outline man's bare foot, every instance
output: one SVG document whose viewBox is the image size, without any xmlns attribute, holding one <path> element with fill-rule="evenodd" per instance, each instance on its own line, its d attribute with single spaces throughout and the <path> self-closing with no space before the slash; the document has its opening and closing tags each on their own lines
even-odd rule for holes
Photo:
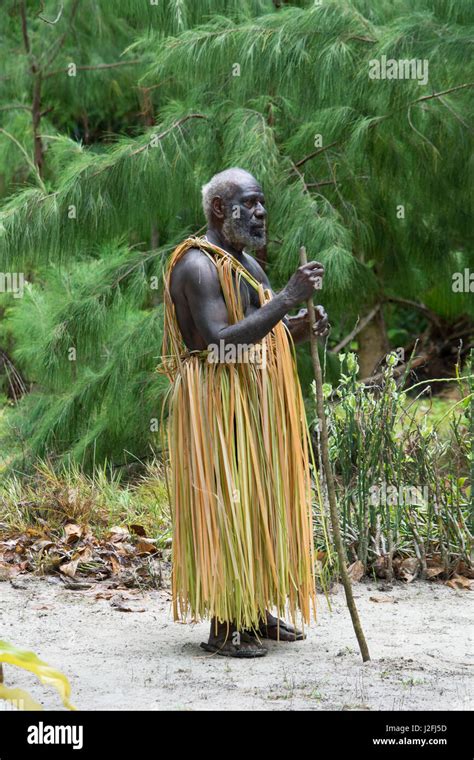
<svg viewBox="0 0 474 760">
<path fill-rule="evenodd" d="M 260 627 L 255 632 L 247 631 L 252 637 L 256 635 L 260 638 L 269 639 L 277 641 L 285 641 L 292 642 L 306 639 L 306 634 L 280 619 L 272 615 L 270 612 L 266 611 L 266 621 L 262 620 Z"/>
<path fill-rule="evenodd" d="M 211 622 L 211 628 L 208 642 L 200 645 L 204 650 L 210 652 L 223 656 L 239 658 L 253 658 L 265 656 L 268 651 L 255 637 L 251 636 L 246 631 L 237 631 L 235 625 L 224 623 L 218 623 L 213 619 Z"/>
</svg>

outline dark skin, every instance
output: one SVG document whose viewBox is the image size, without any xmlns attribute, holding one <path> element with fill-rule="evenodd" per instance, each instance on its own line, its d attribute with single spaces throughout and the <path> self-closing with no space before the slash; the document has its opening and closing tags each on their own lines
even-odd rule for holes
<svg viewBox="0 0 474 760">
<path fill-rule="evenodd" d="M 212 199 L 212 215 L 206 235 L 207 239 L 234 256 L 255 279 L 271 291 L 272 299 L 261 307 L 258 294 L 242 277 L 240 284 L 245 317 L 234 325 L 229 325 L 227 308 L 221 290 L 216 268 L 204 253 L 198 249 L 190 249 L 175 266 L 171 275 L 170 288 L 178 323 L 185 343 L 190 350 L 204 350 L 211 344 L 223 340 L 225 345 L 254 344 L 266 336 L 278 322 L 284 320 L 296 344 L 310 339 L 310 327 L 307 309 L 301 309 L 296 316 L 287 316 L 289 311 L 313 297 L 315 288 L 320 287 L 325 270 L 320 263 L 313 261 L 299 267 L 280 293 L 274 293 L 266 274 L 255 258 L 244 251 L 244 245 L 227 240 L 222 229 L 227 216 L 238 208 L 242 225 L 252 236 L 265 238 L 266 213 L 262 188 L 250 175 L 248 180 L 236 182 L 232 197 L 226 201 L 217 196 Z M 258 640 L 247 632 L 237 632 L 233 622 L 220 623 L 212 619 L 208 645 L 219 647 L 221 654 L 238 657 L 258 656 L 266 652 Z M 267 611 L 259 631 L 259 638 L 269 638 L 284 641 L 293 641 L 304 638 L 303 634 L 284 622 L 277 619 Z M 323 338 L 330 330 L 327 314 L 322 306 L 316 306 L 315 334 Z"/>
</svg>

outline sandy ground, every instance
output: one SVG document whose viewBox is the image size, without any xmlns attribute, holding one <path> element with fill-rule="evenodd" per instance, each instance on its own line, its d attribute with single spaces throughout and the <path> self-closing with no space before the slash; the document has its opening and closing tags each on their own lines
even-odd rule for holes
<svg viewBox="0 0 474 760">
<path fill-rule="evenodd" d="M 323 596 L 319 597 L 318 621 L 309 629 L 307 641 L 295 643 L 268 643 L 269 653 L 264 659 L 245 661 L 213 656 L 200 649 L 199 643 L 206 638 L 209 624 L 181 625 L 172 622 L 169 595 L 167 591 L 124 592 L 134 612 L 121 611 L 112 605 L 117 600 L 96 598 L 99 586 L 86 590 L 66 590 L 57 578 L 20 577 L 15 581 L 17 589 L 9 582 L 0 583 L 0 638 L 34 651 L 42 659 L 66 673 L 72 684 L 72 703 L 80 709 L 209 710 L 438 710 L 465 710 L 474 708 L 472 675 L 474 670 L 472 592 L 427 582 L 399 583 L 383 591 L 373 582 L 357 583 L 354 590 L 373 660 L 367 664 L 361 662 L 341 586 L 331 592 L 331 613 Z M 25 688 L 48 709 L 62 708 L 55 691 L 38 683 L 33 676 L 5 666 L 5 683 Z"/>
</svg>

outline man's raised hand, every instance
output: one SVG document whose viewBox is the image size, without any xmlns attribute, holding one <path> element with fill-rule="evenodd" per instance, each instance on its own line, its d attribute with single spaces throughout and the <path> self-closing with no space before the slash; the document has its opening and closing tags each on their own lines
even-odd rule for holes
<svg viewBox="0 0 474 760">
<path fill-rule="evenodd" d="M 312 297 L 315 289 L 320 289 L 322 285 L 322 281 L 324 273 L 324 269 L 323 265 L 315 261 L 311 261 L 299 267 L 289 280 L 283 291 L 286 300 L 289 308 L 293 308 L 302 302 L 306 301 Z"/>
</svg>

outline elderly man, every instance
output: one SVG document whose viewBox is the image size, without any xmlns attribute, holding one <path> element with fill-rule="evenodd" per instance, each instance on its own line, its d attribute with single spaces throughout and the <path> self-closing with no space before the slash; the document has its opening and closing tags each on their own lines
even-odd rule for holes
<svg viewBox="0 0 474 760">
<path fill-rule="evenodd" d="M 165 315 L 162 368 L 172 382 L 169 395 L 168 444 L 170 456 L 173 533 L 173 566 L 172 587 L 175 619 L 211 617 L 210 640 L 200 645 L 207 651 L 232 657 L 257 657 L 267 654 L 261 638 L 294 641 L 304 638 L 304 633 L 268 611 L 272 608 L 295 623 L 297 611 L 307 624 L 315 602 L 313 558 L 309 435 L 295 361 L 294 343 L 309 339 L 310 327 L 306 308 L 293 317 L 286 314 L 311 296 L 322 281 L 324 267 L 315 260 L 299 267 L 282 290 L 275 295 L 263 270 L 251 253 L 266 244 L 266 210 L 262 188 L 249 172 L 233 167 L 214 176 L 203 188 L 203 205 L 208 224 L 206 236 L 186 239 L 172 254 L 164 278 Z M 315 334 L 325 336 L 329 329 L 326 311 L 318 306 Z"/>
</svg>

